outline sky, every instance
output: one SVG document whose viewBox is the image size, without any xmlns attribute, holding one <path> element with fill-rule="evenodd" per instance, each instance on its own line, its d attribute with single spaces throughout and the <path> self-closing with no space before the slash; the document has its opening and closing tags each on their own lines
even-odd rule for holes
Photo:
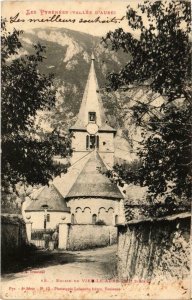
<svg viewBox="0 0 192 300">
<path fill-rule="evenodd" d="M 79 23 L 80 19 L 89 20 L 94 20 L 100 16 L 100 20 L 109 20 L 113 18 L 120 19 L 126 14 L 126 8 L 129 3 L 134 8 L 136 8 L 139 1 L 135 0 L 92 1 L 77 1 L 73 0 L 67 1 L 47 1 L 43 0 L 41 1 L 4 1 L 2 4 L 2 16 L 7 18 L 8 22 L 8 29 L 10 30 L 14 28 L 27 31 L 37 28 L 42 28 L 40 29 L 51 27 L 62 28 L 66 28 L 98 36 L 103 36 L 109 31 L 118 28 L 122 28 L 126 31 L 130 30 L 128 26 L 126 18 L 121 21 L 106 23 Z M 62 19 L 68 20 L 72 20 L 76 19 L 74 23 L 70 22 L 61 22 L 63 23 L 55 22 L 51 23 L 41 22 L 29 22 L 29 18 L 36 19 L 42 19 L 51 18 L 56 10 L 56 15 L 58 15 L 60 10 L 64 12 L 60 14 Z M 19 12 L 19 15 L 17 19 L 24 20 L 24 22 L 14 22 L 10 25 L 10 17 L 14 18 Z M 104 14 L 107 10 L 111 14 Z"/>
</svg>

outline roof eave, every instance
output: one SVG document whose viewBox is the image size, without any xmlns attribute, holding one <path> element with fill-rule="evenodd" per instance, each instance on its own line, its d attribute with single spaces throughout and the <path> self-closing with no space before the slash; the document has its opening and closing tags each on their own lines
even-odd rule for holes
<svg viewBox="0 0 192 300">
<path fill-rule="evenodd" d="M 82 128 L 80 127 L 78 128 L 73 127 L 69 128 L 69 131 L 81 131 L 86 132 L 87 131 L 86 128 Z"/>
<path fill-rule="evenodd" d="M 123 199 L 123 196 L 111 196 L 107 195 L 109 196 L 101 195 L 102 196 L 96 195 L 68 195 L 70 196 L 66 196 L 65 199 L 66 201 L 76 198 L 74 199 L 83 198 L 93 198 L 98 199 L 96 198 L 102 199 L 103 199 L 103 198 L 108 200 L 108 199 L 110 200 L 111 199 L 119 201 L 119 200 Z"/>
<path fill-rule="evenodd" d="M 71 209 L 70 211 L 70 208 L 66 208 L 68 209 L 47 209 L 47 212 L 66 212 L 70 213 Z M 35 212 L 40 211 L 44 212 L 44 210 L 42 209 L 26 209 L 25 212 Z"/>
<path fill-rule="evenodd" d="M 116 133 L 118 131 L 116 130 L 112 128 L 113 129 L 99 129 L 98 132 L 112 132 Z"/>
</svg>

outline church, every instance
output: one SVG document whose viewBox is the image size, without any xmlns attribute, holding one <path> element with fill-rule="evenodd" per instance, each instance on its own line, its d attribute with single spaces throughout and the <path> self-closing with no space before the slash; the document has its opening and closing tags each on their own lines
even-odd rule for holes
<svg viewBox="0 0 192 300">
<path fill-rule="evenodd" d="M 72 144 L 73 154 L 71 160 L 71 165 L 66 174 L 62 174 L 54 179 L 49 186 L 43 187 L 35 192 L 31 198 L 33 199 L 28 202 L 23 209 L 25 221 L 30 221 L 32 225 L 32 229 L 52 229 L 62 222 L 73 225 L 98 224 L 102 224 L 108 226 L 114 226 L 121 221 L 123 202 L 124 197 L 118 186 L 105 175 L 106 171 L 112 169 L 114 162 L 114 138 L 117 131 L 109 125 L 104 110 L 95 71 L 94 62 L 94 56 L 92 55 L 90 69 L 85 89 L 76 122 L 69 130 L 73 133 Z"/>
</svg>

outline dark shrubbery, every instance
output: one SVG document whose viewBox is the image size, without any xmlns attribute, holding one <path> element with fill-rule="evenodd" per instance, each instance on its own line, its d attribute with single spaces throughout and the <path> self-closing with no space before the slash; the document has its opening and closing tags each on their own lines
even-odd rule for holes
<svg viewBox="0 0 192 300">
<path fill-rule="evenodd" d="M 45 234 L 45 230 L 36 230 L 32 232 L 31 237 L 32 240 L 43 240 L 43 235 Z M 52 235 L 54 232 L 54 230 L 52 229 L 47 229 L 46 232 L 46 234 L 50 234 L 52 237 Z"/>
<path fill-rule="evenodd" d="M 101 220 L 97 220 L 95 223 L 95 225 L 106 225 L 105 221 Z"/>
</svg>

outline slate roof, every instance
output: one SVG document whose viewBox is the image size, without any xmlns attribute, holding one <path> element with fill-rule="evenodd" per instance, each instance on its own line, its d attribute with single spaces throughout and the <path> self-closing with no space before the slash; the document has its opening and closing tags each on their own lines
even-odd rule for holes
<svg viewBox="0 0 192 300">
<path fill-rule="evenodd" d="M 94 67 L 94 58 L 92 58 L 92 61 L 91 66 L 86 85 L 83 97 L 78 116 L 76 122 L 70 129 L 71 130 L 85 130 L 88 123 L 88 112 L 92 112 L 90 111 L 96 112 L 97 120 L 97 124 L 99 128 L 102 131 L 115 132 L 116 130 L 110 126 L 106 124 L 107 119 L 105 114 L 103 105 L 99 90 L 99 88 L 98 84 Z"/>
<path fill-rule="evenodd" d="M 87 152 L 86 155 L 77 161 L 71 166 L 68 168 L 67 173 L 62 173 L 61 176 L 57 176 L 53 181 L 54 186 L 55 186 L 64 198 L 66 197 L 77 178 L 78 177 L 89 158 L 90 158 L 91 152 Z"/>
<path fill-rule="evenodd" d="M 83 168 L 70 190 L 66 197 L 66 199 L 72 198 L 87 197 L 103 198 L 122 199 L 123 196 L 116 184 L 111 181 L 103 172 L 107 172 L 107 169 L 101 158 L 98 153 L 95 151 L 91 153 L 91 154 L 88 160 L 85 164 Z"/>
<path fill-rule="evenodd" d="M 46 186 L 42 189 L 41 189 L 39 194 L 37 195 L 35 200 L 32 200 L 32 201 L 28 207 L 27 206 L 26 211 L 39 211 L 44 210 L 44 205 L 48 205 L 47 211 L 57 211 L 70 212 L 70 208 L 68 208 L 66 203 L 64 199 L 60 193 L 52 183 L 50 186 Z"/>
<path fill-rule="evenodd" d="M 106 123 L 104 124 L 100 127 L 98 131 L 101 132 L 101 131 L 106 132 L 116 132 L 116 129 L 112 128 L 111 126 Z"/>
</svg>

